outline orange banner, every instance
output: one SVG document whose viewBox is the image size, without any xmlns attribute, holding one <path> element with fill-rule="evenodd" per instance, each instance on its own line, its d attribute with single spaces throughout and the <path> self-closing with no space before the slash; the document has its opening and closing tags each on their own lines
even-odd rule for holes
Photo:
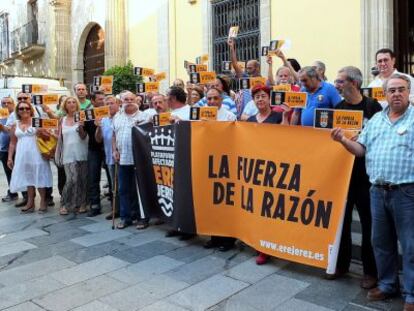
<svg viewBox="0 0 414 311">
<path fill-rule="evenodd" d="M 310 128 L 278 125 L 229 122 L 193 122 L 191 126 L 191 172 L 194 210 L 197 233 L 202 234 L 237 237 L 259 251 L 284 259 L 335 271 L 336 261 L 345 204 L 354 157 L 339 144 L 331 140 L 329 132 Z"/>
</svg>

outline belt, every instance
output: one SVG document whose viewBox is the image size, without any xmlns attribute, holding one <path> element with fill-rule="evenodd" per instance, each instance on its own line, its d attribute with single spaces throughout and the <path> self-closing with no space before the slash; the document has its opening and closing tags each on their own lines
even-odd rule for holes
<svg viewBox="0 0 414 311">
<path fill-rule="evenodd" d="M 406 183 L 398 184 L 386 183 L 382 183 L 380 184 L 374 184 L 375 187 L 383 189 L 389 191 L 395 190 L 403 186 L 410 186 L 414 185 L 414 183 Z"/>
</svg>

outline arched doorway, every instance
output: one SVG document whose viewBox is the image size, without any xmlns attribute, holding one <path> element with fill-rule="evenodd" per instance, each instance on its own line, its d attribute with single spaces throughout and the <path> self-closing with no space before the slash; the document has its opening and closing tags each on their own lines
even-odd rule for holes
<svg viewBox="0 0 414 311">
<path fill-rule="evenodd" d="M 105 41 L 104 37 L 105 37 L 103 29 L 97 24 L 92 27 L 87 36 L 84 48 L 83 58 L 84 66 L 84 83 L 89 87 L 93 82 L 93 77 L 102 74 L 105 70 L 104 46 Z"/>
</svg>

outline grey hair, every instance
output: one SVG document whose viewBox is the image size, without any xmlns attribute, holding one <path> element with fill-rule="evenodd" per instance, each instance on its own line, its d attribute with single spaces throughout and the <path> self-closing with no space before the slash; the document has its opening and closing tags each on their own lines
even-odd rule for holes
<svg viewBox="0 0 414 311">
<path fill-rule="evenodd" d="M 122 92 L 121 92 L 120 96 L 122 101 L 123 101 L 126 95 L 133 95 L 135 97 L 137 96 L 132 92 L 127 90 Z"/>
<path fill-rule="evenodd" d="M 383 88 L 385 92 L 387 91 L 388 87 L 388 82 L 392 79 L 399 79 L 403 80 L 407 82 L 408 90 L 412 89 L 411 88 L 411 81 L 409 77 L 403 74 L 397 73 L 396 74 L 392 74 L 388 79 L 387 78 L 383 84 Z"/>
<path fill-rule="evenodd" d="M 319 61 L 315 61 L 314 64 L 318 67 L 323 70 L 324 73 L 326 70 L 326 66 L 323 62 Z"/>
<path fill-rule="evenodd" d="M 319 76 L 315 68 L 311 66 L 306 66 L 299 70 L 299 74 L 305 73 L 309 78 L 315 78 L 319 80 L 320 80 Z"/>
<path fill-rule="evenodd" d="M 352 81 L 356 81 L 357 83 L 357 88 L 359 89 L 362 85 L 363 81 L 362 72 L 357 67 L 353 66 L 346 66 L 339 70 L 338 73 L 345 73 L 347 77 L 348 80 L 352 82 Z"/>
</svg>

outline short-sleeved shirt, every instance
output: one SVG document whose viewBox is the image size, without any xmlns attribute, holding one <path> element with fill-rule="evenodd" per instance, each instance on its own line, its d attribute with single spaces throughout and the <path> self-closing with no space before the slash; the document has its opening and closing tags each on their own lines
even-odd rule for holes
<svg viewBox="0 0 414 311">
<path fill-rule="evenodd" d="M 382 111 L 374 115 L 364 128 L 357 141 L 365 147 L 366 151 L 365 155 L 367 172 L 371 183 L 376 184 L 387 183 L 398 184 L 414 182 L 414 159 L 413 155 L 414 151 L 414 108 L 410 104 L 405 112 L 396 122 L 391 122 L 388 116 L 390 110 L 389 107 Z"/>
<path fill-rule="evenodd" d="M 308 93 L 307 104 L 306 108 L 302 108 L 301 119 L 301 126 L 314 126 L 314 112 L 316 108 L 333 108 L 342 100 L 337 90 L 332 84 L 321 81 L 318 89 L 314 93 L 310 93 L 305 87 L 300 90 Z"/>
<path fill-rule="evenodd" d="M 217 121 L 236 121 L 237 119 L 236 115 L 230 111 L 222 105 L 218 111 L 217 116 Z"/>
<path fill-rule="evenodd" d="M 409 78 L 411 82 L 410 97 L 410 101 L 413 105 L 414 103 L 414 78 L 407 74 L 399 72 L 398 71 L 396 68 L 392 74 L 392 75 L 396 74 L 400 74 L 405 76 Z M 383 87 L 383 85 L 386 79 L 383 79 L 379 77 L 381 76 L 377 76 L 368 86 L 369 87 Z M 382 101 L 379 101 L 383 108 L 384 108 L 388 105 L 386 100 Z"/>
<path fill-rule="evenodd" d="M 261 123 L 279 124 L 282 122 L 283 117 L 282 113 L 273 111 L 271 111 L 270 115 Z M 253 122 L 258 123 L 257 116 L 258 115 L 256 115 L 249 117 L 247 120 L 247 122 Z"/>
<path fill-rule="evenodd" d="M 175 109 L 171 111 L 171 115 L 179 118 L 182 120 L 189 120 L 190 118 L 190 106 L 186 104 L 182 107 Z"/>
<path fill-rule="evenodd" d="M 91 101 L 87 99 L 82 103 L 80 104 L 80 108 L 81 110 L 85 110 L 91 108 L 92 108 Z"/>
<path fill-rule="evenodd" d="M 132 128 L 138 123 L 142 122 L 142 112 L 138 110 L 137 112 L 131 115 L 126 114 L 125 112 L 119 113 L 114 117 L 112 126 L 115 134 L 116 140 L 116 146 L 118 151 L 120 155 L 120 165 L 132 165 L 134 164 L 132 144 Z"/>
<path fill-rule="evenodd" d="M 108 165 L 113 165 L 114 161 L 112 153 L 112 147 L 113 129 L 112 125 L 113 119 L 111 118 L 103 118 L 101 121 L 101 128 L 104 147 L 105 155 L 105 163 Z"/>
<path fill-rule="evenodd" d="M 352 110 L 363 111 L 363 126 L 378 112 L 382 110 L 381 106 L 376 99 L 363 96 L 361 102 L 357 104 L 351 104 L 343 100 L 335 107 L 335 109 Z M 365 161 L 365 157 L 357 157 L 355 160 L 352 173 L 351 180 L 351 186 L 355 183 L 357 187 L 359 183 L 369 184 L 368 177 L 366 172 Z"/>
<path fill-rule="evenodd" d="M 242 115 L 247 115 L 249 117 L 256 115 L 259 112 L 255 103 L 254 100 L 250 100 L 245 106 L 242 112 Z"/>
<path fill-rule="evenodd" d="M 231 97 L 223 93 L 222 96 L 223 100 L 222 102 L 222 106 L 230 111 L 234 114 L 236 115 L 237 114 L 237 110 L 235 102 L 233 101 Z M 204 98 L 203 98 L 195 104 L 195 106 L 204 107 L 202 106 L 207 106 L 207 100 L 205 96 Z"/>
<path fill-rule="evenodd" d="M 9 145 L 10 141 L 10 134 L 4 131 L 0 131 L 0 152 L 7 152 L 8 150 Z M 5 126 L 7 122 L 7 120 L 5 117 L 4 119 L 0 119 L 0 124 L 4 125 Z M 9 116 L 8 119 L 10 116 L 9 114 Z"/>
</svg>

